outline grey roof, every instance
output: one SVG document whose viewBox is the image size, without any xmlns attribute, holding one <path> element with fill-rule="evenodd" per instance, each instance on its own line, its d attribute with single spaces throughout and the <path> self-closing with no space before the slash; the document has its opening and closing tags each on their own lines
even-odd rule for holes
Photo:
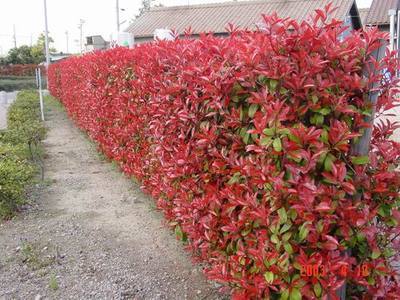
<svg viewBox="0 0 400 300">
<path fill-rule="evenodd" d="M 162 28 L 174 29 L 181 35 L 185 29 L 191 27 L 193 34 L 198 34 L 204 32 L 223 33 L 227 31 L 226 28 L 227 24 L 231 23 L 241 28 L 252 29 L 262 21 L 262 14 L 271 14 L 275 12 L 281 17 L 285 18 L 288 17 L 298 20 L 300 22 L 307 19 L 316 9 L 325 7 L 328 3 L 332 2 L 333 6 L 339 8 L 333 12 L 331 17 L 342 20 L 348 15 L 355 0 L 264 0 L 262 1 L 244 1 L 185 6 L 163 7 L 158 7 L 152 8 L 136 19 L 125 31 L 133 33 L 135 37 L 146 37 L 153 36 L 155 29 Z"/>
<path fill-rule="evenodd" d="M 389 24 L 389 18 L 388 11 L 391 9 L 399 9 L 399 0 L 373 0 L 368 15 L 366 19 L 366 24 L 369 25 L 380 25 Z"/>
<path fill-rule="evenodd" d="M 369 13 L 370 8 L 361 8 L 360 10 L 359 8 L 359 13 L 362 24 L 362 25 L 366 25 L 366 20 Z"/>
</svg>

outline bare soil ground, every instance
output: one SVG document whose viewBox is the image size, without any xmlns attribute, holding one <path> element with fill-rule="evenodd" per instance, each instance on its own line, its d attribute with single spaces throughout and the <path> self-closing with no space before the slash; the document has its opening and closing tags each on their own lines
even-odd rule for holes
<svg viewBox="0 0 400 300">
<path fill-rule="evenodd" d="M 46 152 L 45 165 L 45 182 L 39 185 L 31 194 L 31 206 L 11 221 L 0 223 L 0 299 L 184 299 L 218 299 L 222 297 L 217 291 L 216 285 L 207 281 L 199 267 L 192 264 L 190 256 L 183 250 L 183 246 L 163 223 L 162 215 L 156 210 L 152 200 L 141 192 L 138 186 L 131 180 L 123 176 L 118 169 L 97 154 L 96 147 L 71 123 L 62 109 L 53 105 L 47 114 L 48 136 L 44 143 Z"/>
</svg>

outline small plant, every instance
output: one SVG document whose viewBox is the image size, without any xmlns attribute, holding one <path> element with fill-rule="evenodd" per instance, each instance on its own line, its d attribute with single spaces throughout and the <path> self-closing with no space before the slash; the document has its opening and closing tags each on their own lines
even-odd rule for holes
<svg viewBox="0 0 400 300">
<path fill-rule="evenodd" d="M 18 93 L 16 101 L 9 108 L 7 124 L 7 129 L 0 132 L 0 219 L 10 218 L 18 207 L 25 202 L 25 189 L 31 183 L 36 172 L 36 166 L 34 162 L 38 162 L 41 168 L 41 152 L 40 141 L 44 138 L 46 131 L 44 126 L 39 117 L 39 101 L 38 94 L 34 92 L 25 91 Z"/>
<path fill-rule="evenodd" d="M 54 291 L 57 291 L 59 288 L 59 286 L 56 275 L 53 272 L 50 276 L 49 283 L 49 288 Z"/>
<path fill-rule="evenodd" d="M 40 263 L 39 255 L 36 248 L 31 243 L 27 241 L 23 241 L 21 248 L 21 253 L 23 257 L 23 263 L 25 263 L 32 267 L 34 269 L 40 269 L 41 261 Z"/>
<path fill-rule="evenodd" d="M 22 241 L 21 248 L 21 256 L 22 262 L 28 265 L 32 270 L 41 271 L 48 266 L 52 265 L 55 261 L 56 257 L 53 255 L 45 255 L 45 254 L 38 243 L 34 243 L 24 240 L 26 241 Z M 44 249 L 48 249 L 48 247 L 44 247 Z"/>
</svg>

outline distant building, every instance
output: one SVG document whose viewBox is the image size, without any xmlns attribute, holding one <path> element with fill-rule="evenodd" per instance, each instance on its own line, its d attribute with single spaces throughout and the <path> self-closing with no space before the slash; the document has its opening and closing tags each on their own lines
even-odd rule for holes
<svg viewBox="0 0 400 300">
<path fill-rule="evenodd" d="M 50 61 L 51 63 L 60 61 L 65 59 L 73 55 L 71 54 L 61 52 L 59 53 L 50 53 Z"/>
<path fill-rule="evenodd" d="M 262 14 L 271 14 L 275 12 L 281 17 L 289 17 L 298 21 L 302 21 L 308 18 L 311 13 L 318 9 L 324 8 L 327 4 L 331 2 L 333 6 L 338 8 L 332 13 L 331 17 L 342 20 L 352 29 L 358 29 L 362 27 L 361 21 L 355 0 L 265 0 L 261 1 L 236 1 L 220 3 L 186 6 L 162 7 L 156 7 L 152 8 L 136 19 L 133 22 L 125 31 L 133 34 L 135 39 L 135 44 L 154 40 L 154 32 L 158 29 L 174 29 L 179 35 L 183 34 L 185 29 L 191 28 L 193 37 L 198 37 L 201 32 L 212 32 L 218 36 L 224 36 L 229 35 L 226 26 L 230 23 L 244 29 L 255 29 L 257 24 L 262 24 Z"/>
<path fill-rule="evenodd" d="M 400 0 L 373 0 L 370 8 L 369 9 L 368 14 L 365 20 L 365 25 L 370 26 L 377 26 L 382 31 L 390 32 L 390 23 L 389 10 L 393 9 L 397 11 L 400 9 Z"/>
<path fill-rule="evenodd" d="M 104 40 L 102 36 L 100 35 L 92 35 L 94 36 L 90 36 L 86 37 L 85 52 L 89 52 L 97 50 L 102 50 L 109 49 L 110 47 L 110 42 Z"/>
<path fill-rule="evenodd" d="M 397 34 L 400 30 L 400 25 L 398 21 L 400 17 L 400 0 L 373 0 L 367 16 L 365 20 L 365 26 L 376 26 L 382 31 L 390 33 L 390 38 L 387 43 L 390 45 L 391 49 L 399 49 L 400 45 L 397 39 Z M 381 47 L 380 54 L 381 58 L 384 54 L 385 46 Z M 392 14 L 393 28 L 391 33 L 390 26 L 391 20 L 390 14 Z"/>
</svg>

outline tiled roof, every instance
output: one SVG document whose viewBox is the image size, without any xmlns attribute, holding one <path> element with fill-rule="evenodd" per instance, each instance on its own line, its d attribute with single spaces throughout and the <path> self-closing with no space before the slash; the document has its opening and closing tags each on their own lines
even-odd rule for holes
<svg viewBox="0 0 400 300">
<path fill-rule="evenodd" d="M 398 9 L 399 7 L 399 0 L 373 0 L 366 20 L 366 24 L 369 25 L 376 25 L 389 24 L 389 18 L 388 11 L 391 9 Z"/>
<path fill-rule="evenodd" d="M 360 18 L 362 23 L 362 25 L 366 25 L 366 21 L 370 8 L 363 8 L 359 9 Z"/>
<path fill-rule="evenodd" d="M 271 14 L 275 12 L 281 17 L 289 17 L 301 21 L 307 19 L 309 15 L 313 13 L 315 9 L 322 8 L 332 1 L 334 7 L 339 7 L 333 14 L 331 18 L 343 19 L 347 16 L 355 0 L 264 0 L 262 1 L 243 1 L 187 6 L 159 7 L 151 9 L 135 20 L 125 31 L 133 33 L 135 37 L 144 37 L 153 36 L 155 29 L 163 28 L 174 29 L 179 33 L 183 33 L 184 30 L 191 27 L 193 34 L 208 32 L 221 33 L 226 32 L 226 28 L 227 24 L 231 23 L 241 28 L 253 28 L 262 21 L 262 14 Z"/>
</svg>

